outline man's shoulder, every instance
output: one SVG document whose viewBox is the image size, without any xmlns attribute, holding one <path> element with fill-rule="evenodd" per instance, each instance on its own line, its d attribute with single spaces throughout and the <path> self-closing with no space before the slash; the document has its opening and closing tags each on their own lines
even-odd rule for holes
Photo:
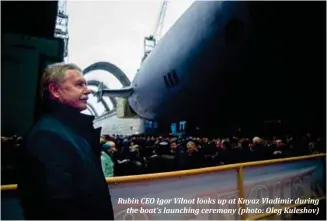
<svg viewBox="0 0 327 221">
<path fill-rule="evenodd" d="M 21 147 L 22 152 L 25 153 L 26 150 L 30 150 L 28 152 L 45 156 L 45 148 L 46 146 L 48 151 L 50 146 L 55 146 L 59 148 L 50 148 L 52 152 L 57 149 L 62 147 L 66 145 L 67 137 L 67 130 L 64 124 L 58 120 L 53 116 L 49 115 L 45 115 L 38 119 L 38 120 L 24 137 L 23 145 Z"/>
<path fill-rule="evenodd" d="M 51 115 L 44 115 L 37 121 L 27 134 L 27 138 L 34 136 L 35 134 L 42 133 L 49 133 L 53 134 L 60 135 L 65 132 L 65 125 L 53 116 Z"/>
</svg>

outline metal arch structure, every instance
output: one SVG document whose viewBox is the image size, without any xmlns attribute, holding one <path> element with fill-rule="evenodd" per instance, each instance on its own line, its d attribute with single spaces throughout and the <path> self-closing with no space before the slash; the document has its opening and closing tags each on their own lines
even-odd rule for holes
<svg viewBox="0 0 327 221">
<path fill-rule="evenodd" d="M 87 110 L 94 116 L 95 116 L 95 114 L 89 106 L 87 106 Z"/>
<path fill-rule="evenodd" d="M 93 114 L 94 114 L 95 117 L 98 117 L 98 114 L 93 106 L 94 105 L 92 105 L 89 103 L 87 103 L 87 109 Z"/>
<path fill-rule="evenodd" d="M 88 79 L 87 84 L 91 86 L 96 86 L 97 88 L 100 83 L 100 81 L 96 80 L 89 80 Z M 104 106 L 106 111 L 110 111 L 110 109 L 107 104 L 102 98 L 101 101 Z M 117 104 L 117 103 L 116 99 L 112 98 L 114 97 L 109 97 L 109 98 L 112 103 L 115 108 Z M 109 87 L 105 85 L 104 84 L 104 89 L 109 89 Z"/>
<path fill-rule="evenodd" d="M 85 75 L 90 72 L 96 70 L 103 70 L 109 72 L 117 78 L 119 82 L 124 86 L 122 87 L 130 86 L 131 84 L 131 82 L 123 71 L 119 68 L 113 64 L 109 62 L 104 62 L 100 61 L 102 62 L 97 62 L 93 64 L 90 65 L 83 70 L 84 75 Z"/>
<path fill-rule="evenodd" d="M 110 109 L 105 101 L 101 100 L 101 104 L 102 103 L 104 107 L 106 112 L 109 112 L 110 110 Z M 91 93 L 95 96 L 96 96 L 96 92 L 92 91 Z"/>
<path fill-rule="evenodd" d="M 123 71 L 115 65 L 109 62 L 105 62 L 101 61 L 90 65 L 83 70 L 83 74 L 86 75 L 90 72 L 92 71 L 99 70 L 103 70 L 108 72 L 114 76 L 123 86 L 124 87 L 130 86 L 131 82 Z M 114 107 L 113 111 L 112 109 L 111 111 L 107 104 L 104 100 L 101 101 L 104 106 L 106 112 L 110 112 L 115 111 L 115 110 L 117 106 L 117 102 L 115 98 L 109 97 Z M 100 81 L 96 80 L 91 80 L 87 81 L 88 85 L 99 87 Z M 89 104 L 90 106 L 89 110 L 92 110 L 96 117 L 98 116 L 93 106 Z M 105 85 L 104 86 L 105 89 L 109 89 L 109 87 Z"/>
</svg>

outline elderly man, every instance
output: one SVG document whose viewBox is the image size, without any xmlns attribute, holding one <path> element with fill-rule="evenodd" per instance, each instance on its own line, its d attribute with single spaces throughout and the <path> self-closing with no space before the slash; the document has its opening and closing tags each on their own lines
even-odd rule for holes
<svg viewBox="0 0 327 221">
<path fill-rule="evenodd" d="M 101 151 L 99 143 L 100 139 L 100 129 L 95 130 L 93 126 L 94 117 L 79 113 L 87 108 L 87 101 L 90 91 L 87 87 L 85 79 L 80 68 L 73 64 L 58 63 L 48 66 L 41 80 L 41 92 L 45 112 L 31 129 L 25 138 L 25 143 L 21 151 L 21 161 L 18 188 L 26 219 L 48 219 L 55 220 L 59 219 L 72 220 L 86 219 L 91 220 L 113 220 L 114 218 L 110 194 L 101 167 L 100 155 Z"/>
</svg>

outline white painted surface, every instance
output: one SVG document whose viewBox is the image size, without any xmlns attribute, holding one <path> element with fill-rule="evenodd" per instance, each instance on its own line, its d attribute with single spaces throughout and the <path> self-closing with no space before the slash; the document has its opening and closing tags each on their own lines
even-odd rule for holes
<svg viewBox="0 0 327 221">
<path fill-rule="evenodd" d="M 126 135 L 139 134 L 144 132 L 144 124 L 142 119 L 138 118 L 117 118 L 116 114 L 113 114 L 98 120 L 95 120 L 94 126 L 95 128 L 102 127 L 102 134 L 117 134 Z"/>
</svg>

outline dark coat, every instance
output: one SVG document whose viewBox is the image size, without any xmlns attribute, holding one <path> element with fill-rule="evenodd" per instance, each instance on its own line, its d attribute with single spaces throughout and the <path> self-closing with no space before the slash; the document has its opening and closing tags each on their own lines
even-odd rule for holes
<svg viewBox="0 0 327 221">
<path fill-rule="evenodd" d="M 93 129 L 93 116 L 85 115 L 74 109 L 51 101 L 47 106 L 47 113 L 42 116 L 32 128 L 25 138 L 25 142 L 21 149 L 20 153 L 21 157 L 20 162 L 18 189 L 22 205 L 26 219 L 50 219 L 54 220 L 58 219 L 73 220 L 83 219 L 92 220 L 98 220 L 102 219 L 113 220 L 114 218 L 110 194 L 101 168 L 100 153 L 100 129 Z"/>
</svg>

